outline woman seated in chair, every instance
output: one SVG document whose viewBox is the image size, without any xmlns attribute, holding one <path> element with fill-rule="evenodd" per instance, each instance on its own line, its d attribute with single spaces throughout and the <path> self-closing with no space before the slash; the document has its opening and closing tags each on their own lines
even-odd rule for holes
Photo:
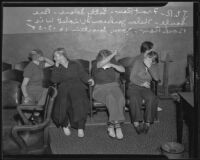
<svg viewBox="0 0 200 160">
<path fill-rule="evenodd" d="M 116 56 L 117 52 L 112 53 L 111 51 L 107 50 L 100 50 L 96 58 L 96 62 L 94 63 L 93 64 L 92 71 L 92 75 L 95 81 L 95 85 L 93 93 L 93 98 L 98 101 L 105 104 L 108 110 L 109 114 L 108 131 L 108 135 L 112 138 L 122 139 L 123 135 L 120 124 L 122 122 L 125 120 L 124 113 L 125 99 L 121 89 L 120 90 L 119 81 L 119 73 L 121 72 L 125 72 L 125 71 L 124 67 L 118 64 L 115 59 L 115 54 Z"/>
<path fill-rule="evenodd" d="M 57 83 L 58 85 L 58 94 L 55 101 L 55 104 L 52 116 L 52 118 L 54 122 L 57 127 L 62 127 L 64 131 L 65 135 L 69 136 L 71 133 L 69 126 L 70 127 L 77 129 L 78 129 L 78 137 L 84 137 L 84 133 L 85 125 L 87 117 L 89 110 L 89 100 L 88 95 L 86 89 L 89 87 L 85 85 L 87 84 L 94 85 L 94 82 L 80 65 L 76 62 L 69 60 L 69 59 L 66 52 L 64 48 L 59 48 L 55 50 L 53 54 L 55 62 L 55 65 L 52 71 L 52 76 L 51 78 L 52 82 Z"/>
<path fill-rule="evenodd" d="M 43 70 L 46 66 L 47 67 L 54 65 L 54 62 L 51 60 L 43 56 L 43 52 L 39 49 L 35 49 L 30 52 L 29 57 L 31 60 L 31 62 L 25 67 L 23 75 L 24 77 L 21 88 L 22 89 L 23 97 L 22 104 L 27 105 L 44 105 L 47 92 L 47 88 L 43 88 Z M 34 112 L 34 117 L 31 118 L 35 118 L 35 120 L 39 117 L 39 113 L 38 112 Z M 27 113 L 25 113 L 28 119 L 31 115 Z M 16 109 L 20 110 L 22 106 L 20 106 Z M 26 107 L 28 106 L 23 106 Z"/>
<path fill-rule="evenodd" d="M 130 77 L 130 82 L 129 86 L 128 91 L 127 93 L 130 99 L 130 114 L 132 122 L 138 134 L 143 133 L 141 132 L 147 133 L 151 124 L 153 123 L 156 115 L 158 103 L 158 99 L 151 90 L 150 85 L 150 84 L 152 80 L 153 79 L 157 81 L 159 80 L 159 70 L 158 65 L 153 65 L 158 62 L 158 54 L 154 51 L 149 50 L 143 55 L 136 59 L 132 67 Z M 142 103 L 143 99 L 144 99 L 146 103 L 146 107 L 144 115 L 144 119 L 143 119 L 141 111 Z M 144 122 L 142 121 L 146 122 L 144 124 L 139 122 Z"/>
</svg>

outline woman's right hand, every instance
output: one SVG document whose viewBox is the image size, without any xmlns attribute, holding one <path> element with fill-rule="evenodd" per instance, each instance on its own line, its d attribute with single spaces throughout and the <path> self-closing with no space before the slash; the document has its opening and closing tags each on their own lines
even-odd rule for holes
<svg viewBox="0 0 200 160">
<path fill-rule="evenodd" d="M 118 54 L 118 50 L 114 50 L 113 52 L 113 56 L 116 56 Z"/>
<path fill-rule="evenodd" d="M 144 59 L 144 63 L 148 69 L 149 68 L 150 68 L 152 64 L 152 59 L 150 58 L 146 58 Z"/>
<path fill-rule="evenodd" d="M 58 67 L 59 67 L 59 63 L 57 62 L 55 62 L 55 66 Z"/>
<path fill-rule="evenodd" d="M 24 101 L 25 104 L 31 101 L 31 98 L 30 97 L 26 97 L 25 96 Z"/>
<path fill-rule="evenodd" d="M 150 83 L 146 81 L 147 82 L 145 82 L 141 85 L 146 88 L 150 88 Z"/>
</svg>

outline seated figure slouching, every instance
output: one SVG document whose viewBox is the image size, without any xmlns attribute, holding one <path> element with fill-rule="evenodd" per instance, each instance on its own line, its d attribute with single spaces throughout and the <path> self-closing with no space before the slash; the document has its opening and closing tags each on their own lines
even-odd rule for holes
<svg viewBox="0 0 200 160">
<path fill-rule="evenodd" d="M 122 66 L 116 61 L 115 56 L 118 52 L 112 52 L 108 50 L 104 49 L 105 50 L 100 50 L 96 58 L 96 60 L 92 67 L 92 75 L 94 79 L 95 83 L 95 85 L 93 93 L 93 98 L 98 101 L 105 104 L 108 110 L 109 116 L 108 129 L 108 135 L 112 138 L 122 139 L 123 135 L 120 124 L 125 120 L 124 113 L 125 99 L 121 89 L 120 90 L 119 81 L 119 76 L 120 72 L 125 72 L 125 70 L 123 66 Z"/>
<path fill-rule="evenodd" d="M 150 87 L 150 84 L 152 80 L 159 81 L 159 69 L 157 64 L 158 62 L 158 53 L 152 50 L 152 46 L 150 42 L 146 42 L 142 44 L 141 49 L 146 50 L 141 55 L 136 58 L 131 68 L 130 81 L 127 93 L 130 99 L 130 114 L 132 122 L 138 134 L 143 133 L 141 132 L 147 133 L 151 124 L 153 123 L 156 115 L 158 103 L 158 99 L 152 91 Z M 143 118 L 141 109 L 142 105 L 142 100 L 144 99 L 146 103 L 146 107 L 144 115 L 144 118 Z"/>
</svg>

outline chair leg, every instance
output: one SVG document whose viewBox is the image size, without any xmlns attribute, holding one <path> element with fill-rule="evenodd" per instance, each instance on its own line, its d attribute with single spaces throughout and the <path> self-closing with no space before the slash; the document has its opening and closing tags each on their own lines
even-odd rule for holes
<svg viewBox="0 0 200 160">
<path fill-rule="evenodd" d="M 159 122 L 158 115 L 158 111 L 156 111 L 155 118 L 154 122 Z"/>
<path fill-rule="evenodd" d="M 45 128 L 44 129 L 44 146 L 47 146 L 49 143 L 49 125 Z"/>
</svg>

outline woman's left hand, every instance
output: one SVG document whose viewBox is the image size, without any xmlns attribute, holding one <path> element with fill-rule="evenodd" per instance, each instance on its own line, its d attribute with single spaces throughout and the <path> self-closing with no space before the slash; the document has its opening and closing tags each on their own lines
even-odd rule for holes
<svg viewBox="0 0 200 160">
<path fill-rule="evenodd" d="M 44 61 L 46 59 L 42 56 L 40 56 L 39 59 L 39 61 Z"/>
<path fill-rule="evenodd" d="M 93 79 L 89 79 L 88 82 L 90 86 L 93 86 L 94 84 L 94 80 Z"/>
</svg>

